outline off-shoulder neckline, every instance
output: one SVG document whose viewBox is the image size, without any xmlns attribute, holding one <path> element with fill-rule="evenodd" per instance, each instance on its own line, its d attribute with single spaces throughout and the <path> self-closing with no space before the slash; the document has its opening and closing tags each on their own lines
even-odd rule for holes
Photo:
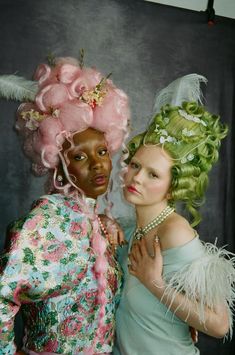
<svg viewBox="0 0 235 355">
<path fill-rule="evenodd" d="M 194 243 L 199 241 L 199 236 L 195 229 L 194 232 L 195 230 L 195 234 L 194 238 L 181 245 L 174 247 L 166 249 L 162 251 L 162 255 L 165 255 L 171 252 L 173 252 L 177 250 L 185 248 L 190 245 Z"/>
</svg>

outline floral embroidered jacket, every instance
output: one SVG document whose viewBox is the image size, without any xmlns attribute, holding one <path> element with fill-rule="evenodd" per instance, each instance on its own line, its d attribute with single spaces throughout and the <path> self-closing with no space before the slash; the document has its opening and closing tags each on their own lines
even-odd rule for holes
<svg viewBox="0 0 235 355">
<path fill-rule="evenodd" d="M 106 290 L 107 301 L 103 327 L 97 338 L 97 330 L 100 306 L 97 300 L 97 282 L 93 269 L 96 257 L 90 245 L 90 241 L 95 215 L 95 200 L 87 199 L 88 209 L 94 219 L 92 222 L 89 214 L 82 212 L 81 206 L 73 199 L 60 194 L 43 196 L 26 217 L 15 222 L 11 229 L 11 245 L 8 253 L 1 257 L 0 300 L 0 354 L 15 354 L 14 335 L 14 318 L 20 307 L 23 314 L 25 329 L 24 349 L 40 352 L 50 352 L 69 355 L 83 354 L 85 349 L 93 346 L 94 353 L 112 352 L 114 332 L 114 315 L 120 292 L 121 284 L 121 272 L 118 264 L 112 253 L 111 248 L 107 247 L 106 255 L 109 265 L 107 273 L 108 286 Z"/>
</svg>

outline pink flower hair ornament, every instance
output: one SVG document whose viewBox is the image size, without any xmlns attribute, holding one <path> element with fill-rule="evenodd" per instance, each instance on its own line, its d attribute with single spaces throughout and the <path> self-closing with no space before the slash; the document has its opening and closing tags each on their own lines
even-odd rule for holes
<svg viewBox="0 0 235 355">
<path fill-rule="evenodd" d="M 23 140 L 23 149 L 27 157 L 31 160 L 33 172 L 39 176 L 46 174 L 49 170 L 57 167 L 59 163 L 59 153 L 65 139 L 90 127 L 104 132 L 110 153 L 114 154 L 122 145 L 128 131 L 128 124 L 130 115 L 128 97 L 123 91 L 117 88 L 109 78 L 104 76 L 94 68 L 83 67 L 79 61 L 70 57 L 64 58 L 54 58 L 50 65 L 43 63 L 38 66 L 33 77 L 34 81 L 27 80 L 15 75 L 0 75 L 0 97 L 23 101 L 17 111 L 16 127 Z"/>
</svg>

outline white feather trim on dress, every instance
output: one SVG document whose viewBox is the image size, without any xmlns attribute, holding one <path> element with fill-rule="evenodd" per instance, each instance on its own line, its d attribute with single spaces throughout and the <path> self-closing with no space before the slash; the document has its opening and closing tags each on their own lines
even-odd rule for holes
<svg viewBox="0 0 235 355">
<path fill-rule="evenodd" d="M 191 264 L 187 264 L 176 272 L 165 275 L 165 281 L 167 285 L 165 293 L 172 303 L 177 293 L 183 293 L 185 297 L 185 303 L 183 307 L 187 307 L 187 303 L 191 302 L 195 303 L 194 311 L 198 314 L 200 322 L 205 323 L 205 307 L 213 309 L 218 305 L 227 304 L 230 324 L 230 337 L 232 337 L 232 318 L 234 306 L 235 294 L 234 286 L 235 284 L 235 255 L 223 248 L 218 248 L 215 244 L 201 242 L 204 247 L 204 252 L 202 256 L 194 260 Z"/>
</svg>

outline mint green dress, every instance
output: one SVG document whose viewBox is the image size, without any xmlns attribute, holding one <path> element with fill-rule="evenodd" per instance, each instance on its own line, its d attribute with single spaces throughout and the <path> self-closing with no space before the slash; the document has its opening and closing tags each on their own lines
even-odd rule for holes
<svg viewBox="0 0 235 355">
<path fill-rule="evenodd" d="M 193 355 L 201 353 L 192 341 L 188 324 L 180 319 L 165 306 L 136 278 L 128 273 L 128 255 L 131 245 L 134 228 L 127 230 L 126 237 L 129 241 L 129 247 L 127 247 L 120 253 L 120 261 L 123 267 L 125 278 L 124 288 L 116 316 L 116 341 L 113 354 L 116 355 Z M 214 245 L 209 243 L 205 244 L 200 241 L 197 235 L 193 240 L 182 246 L 166 250 L 162 252 L 164 264 L 163 267 L 163 276 L 171 292 L 171 298 L 177 292 L 184 292 L 186 300 L 195 301 L 195 310 L 199 315 L 201 321 L 204 322 L 204 306 L 212 307 L 219 302 L 227 302 L 228 306 L 231 305 L 234 299 L 234 293 L 230 285 L 235 282 L 234 257 L 230 260 L 224 257 L 231 254 L 223 249 L 219 249 Z M 232 321 L 231 312 L 228 307 L 230 318 L 230 326 Z M 198 297 L 200 297 L 200 301 L 198 304 Z"/>
</svg>

